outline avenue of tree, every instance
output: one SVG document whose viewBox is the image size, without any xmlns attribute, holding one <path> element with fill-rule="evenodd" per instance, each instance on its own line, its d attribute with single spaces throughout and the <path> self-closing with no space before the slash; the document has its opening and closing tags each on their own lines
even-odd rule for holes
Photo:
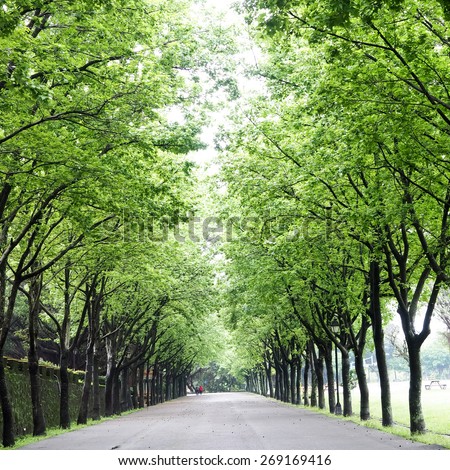
<svg viewBox="0 0 450 470">
<path fill-rule="evenodd" d="M 370 419 L 369 394 L 363 356 L 374 347 L 380 382 L 383 426 L 393 425 L 389 377 L 385 351 L 384 328 L 393 311 L 399 318 L 406 343 L 410 382 L 409 393 L 410 428 L 412 435 L 426 432 L 421 402 L 422 378 L 421 349 L 431 331 L 432 319 L 439 293 L 449 284 L 450 136 L 449 51 L 448 32 L 450 13 L 448 2 L 407 0 L 383 1 L 245 0 L 240 8 L 260 49 L 258 63 L 250 73 L 261 82 L 261 92 L 241 103 L 217 140 L 220 169 L 219 180 L 227 205 L 222 204 L 223 216 L 235 219 L 234 238 L 224 245 L 227 295 L 224 315 L 247 366 L 248 388 L 283 400 L 325 407 L 327 393 L 330 412 L 335 410 L 334 346 L 339 350 L 343 391 L 343 415 L 351 415 L 352 361 L 361 398 L 360 419 Z M 312 385 L 307 381 L 312 369 Z"/>
<path fill-rule="evenodd" d="M 4 356 L 13 352 L 28 357 L 34 435 L 46 434 L 38 369 L 41 358 L 51 350 L 59 368 L 61 429 L 71 427 L 69 408 L 70 368 L 86 371 L 77 422 L 86 424 L 90 401 L 95 419 L 185 395 L 190 374 L 223 355 L 229 373 L 246 377 L 247 389 L 293 403 L 336 409 L 333 352 L 339 351 L 345 417 L 354 414 L 350 395 L 354 372 L 361 397 L 360 419 L 370 419 L 369 396 L 364 361 L 367 351 L 375 351 L 380 382 L 383 425 L 393 425 L 384 331 L 391 311 L 399 317 L 407 347 L 410 380 L 409 401 L 411 434 L 427 431 L 421 405 L 423 345 L 431 331 L 433 314 L 441 292 L 449 286 L 450 145 L 449 34 L 450 8 L 445 1 L 242 0 L 236 8 L 258 50 L 257 64 L 247 69 L 248 79 L 261 85 L 258 94 L 237 96 L 244 37 L 232 25 L 206 13 L 202 0 L 84 0 L 78 1 L 10 0 L 0 7 L 0 396 L 4 447 L 15 445 L 14 420 Z M 189 153 L 205 148 L 200 135 L 221 101 L 226 101 L 226 123 L 216 137 L 218 173 L 201 184 Z M 191 236 L 192 214 L 199 210 L 227 221 L 227 242 L 214 244 L 214 238 Z M 100 408 L 100 377 L 104 377 L 105 407 Z"/>
<path fill-rule="evenodd" d="M 38 365 L 47 344 L 56 345 L 60 377 L 60 427 L 70 427 L 68 368 L 85 368 L 84 388 L 77 422 L 86 423 L 89 399 L 93 397 L 95 418 L 100 418 L 99 375 L 105 375 L 105 415 L 119 413 L 128 406 L 132 387 L 134 406 L 144 406 L 143 374 L 151 373 L 150 404 L 186 393 L 186 378 L 195 364 L 203 362 L 214 346 L 207 314 L 214 310 L 213 277 L 208 253 L 195 243 L 178 243 L 166 235 L 196 204 L 194 168 L 186 154 L 203 147 L 199 137 L 209 105 L 207 96 L 227 78 L 227 66 L 223 59 L 233 51 L 229 33 L 203 19 L 200 25 L 189 1 L 91 0 L 77 1 L 21 0 L 4 2 L 0 10 L 0 394 L 4 447 L 15 444 L 14 421 L 3 356 L 17 347 L 17 338 L 23 337 L 20 346 L 28 358 L 34 435 L 45 434 Z"/>
</svg>

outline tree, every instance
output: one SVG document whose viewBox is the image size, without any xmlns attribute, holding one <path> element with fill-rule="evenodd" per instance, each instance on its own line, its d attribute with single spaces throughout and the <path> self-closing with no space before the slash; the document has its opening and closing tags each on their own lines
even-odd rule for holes
<svg viewBox="0 0 450 470">
<path fill-rule="evenodd" d="M 0 75 L 0 149 L 1 155 L 0 217 L 2 229 L 0 239 L 0 358 L 9 332 L 18 291 L 23 282 L 41 275 L 61 261 L 70 271 L 73 263 L 63 257 L 83 244 L 99 243 L 104 239 L 116 237 L 120 228 L 126 236 L 134 236 L 129 225 L 146 223 L 151 218 L 171 217 L 191 207 L 186 194 L 179 191 L 191 177 L 192 165 L 181 156 L 202 146 L 198 137 L 205 119 L 204 109 L 199 100 L 206 89 L 214 89 L 211 81 L 203 80 L 204 88 L 198 82 L 202 73 L 212 79 L 221 72 L 220 63 L 233 44 L 221 30 L 220 42 L 215 29 L 203 34 L 187 13 L 189 5 L 183 2 L 115 2 L 88 2 L 69 3 L 42 2 L 32 6 L 12 1 L 0 13 L 1 32 Z M 61 362 L 65 364 L 70 345 L 69 335 L 71 302 L 80 292 L 79 287 L 69 286 L 71 274 L 67 272 L 65 316 L 57 319 L 52 308 L 46 310 L 54 317 L 63 347 Z M 4 367 L 0 363 L 0 393 L 4 420 L 3 442 L 7 446 L 14 444 L 12 414 L 4 374 Z M 223 46 L 216 60 L 211 60 L 211 44 Z M 61 426 L 69 426 L 66 407 L 62 405 Z M 36 260 L 42 263 L 38 269 L 29 269 Z M 176 120 L 170 116 L 175 109 L 180 117 Z M 62 399 L 67 396 L 65 385 Z M 81 315 L 80 330 L 84 327 Z"/>
<path fill-rule="evenodd" d="M 412 433 L 425 431 L 420 404 L 420 348 L 429 333 L 429 322 L 441 283 L 445 281 L 448 244 L 448 178 L 441 173 L 446 164 L 445 151 L 448 121 L 445 85 L 442 79 L 445 59 L 441 59 L 441 47 L 436 48 L 436 41 L 445 47 L 442 34 L 445 23 L 438 20 L 442 4 L 416 2 L 384 3 L 373 6 L 363 3 L 351 9 L 349 2 L 245 2 L 250 21 L 260 28 L 265 46 L 281 62 L 264 74 L 275 83 L 275 91 L 289 106 L 303 109 L 301 124 L 296 125 L 297 134 L 294 139 L 272 129 L 265 134 L 283 157 L 304 168 L 310 182 L 319 181 L 337 208 L 336 221 L 356 224 L 346 233 L 364 243 L 371 253 L 371 308 L 374 326 L 379 325 L 379 302 L 372 294 L 377 291 L 380 267 L 387 277 L 392 295 L 396 297 L 409 352 L 411 369 L 410 408 Z M 316 62 L 322 62 L 322 75 L 314 86 L 310 86 L 307 66 L 300 68 L 293 58 L 299 47 L 316 51 Z M 425 296 L 424 286 L 429 278 L 431 285 L 427 301 L 428 309 L 422 331 L 415 333 L 413 324 L 419 299 Z M 388 193 L 394 196 L 401 189 L 394 206 L 382 196 L 386 193 L 386 182 L 390 182 Z M 367 228 L 374 215 L 376 222 L 372 225 L 371 239 L 367 237 Z M 401 4 L 402 20 L 394 32 L 391 26 L 399 17 Z M 411 297 L 399 284 L 416 290 Z M 286 112 L 278 107 L 279 116 L 286 116 Z M 284 117 L 284 127 L 293 120 Z M 383 333 L 377 331 L 377 344 Z M 420 263 L 424 255 L 428 263 Z"/>
</svg>

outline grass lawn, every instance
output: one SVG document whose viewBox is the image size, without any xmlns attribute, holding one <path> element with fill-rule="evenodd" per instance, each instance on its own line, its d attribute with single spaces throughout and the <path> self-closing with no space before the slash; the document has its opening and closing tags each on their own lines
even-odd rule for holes
<svg viewBox="0 0 450 470">
<path fill-rule="evenodd" d="M 444 446 L 450 448 L 450 381 L 441 381 L 441 383 L 447 383 L 447 389 L 433 388 L 427 391 L 423 386 L 422 393 L 422 404 L 424 417 L 428 433 L 419 440 L 429 443 L 433 442 Z M 409 413 L 408 396 L 409 382 L 391 382 L 391 396 L 393 416 L 395 423 L 399 425 L 399 433 L 401 433 L 401 428 L 405 427 L 406 431 L 405 435 L 409 436 Z M 369 383 L 370 403 L 370 409 L 372 418 L 376 421 L 381 419 L 381 404 L 379 383 Z M 352 391 L 352 401 L 353 411 L 356 417 L 359 416 L 359 406 L 360 400 L 358 388 Z"/>
</svg>

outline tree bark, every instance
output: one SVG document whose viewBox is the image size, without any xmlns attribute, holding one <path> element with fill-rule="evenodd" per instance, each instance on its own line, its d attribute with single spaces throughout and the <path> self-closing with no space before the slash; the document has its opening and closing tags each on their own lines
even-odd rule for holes
<svg viewBox="0 0 450 470">
<path fill-rule="evenodd" d="M 69 396 L 70 384 L 68 368 L 69 362 L 69 352 L 66 348 L 61 348 L 60 359 L 60 427 L 63 429 L 69 429 L 71 424 L 69 406 Z"/>
<path fill-rule="evenodd" d="M 351 392 L 350 385 L 350 366 L 349 355 L 346 349 L 345 353 L 341 350 L 342 373 L 343 389 L 343 416 L 352 416 L 353 413 L 352 408 Z"/>
<path fill-rule="evenodd" d="M 0 349 L 0 398 L 2 411 L 3 429 L 3 437 L 2 442 L 4 447 L 10 447 L 15 444 L 13 411 L 12 408 L 7 385 L 6 381 L 6 377 L 4 364 L 3 353 L 2 349 Z"/>
<path fill-rule="evenodd" d="M 98 369 L 94 372 L 95 360 L 95 351 L 98 339 L 100 320 L 100 315 L 102 307 L 106 281 L 105 278 L 99 280 L 97 272 L 93 277 L 91 284 L 86 286 L 86 303 L 88 315 L 88 324 L 89 336 L 86 357 L 85 378 L 82 396 L 77 423 L 80 424 L 87 424 L 89 409 L 89 404 L 92 382 L 98 379 Z"/>
<path fill-rule="evenodd" d="M 360 419 L 363 421 L 370 419 L 369 389 L 368 388 L 366 375 L 364 365 L 364 358 L 360 353 L 355 356 L 355 369 L 358 381 L 358 385 L 360 394 Z"/>
<path fill-rule="evenodd" d="M 126 367 L 122 369 L 121 374 L 121 399 L 120 397 L 121 404 L 120 406 L 121 412 L 126 411 L 130 408 L 129 405 L 129 385 L 128 383 L 129 371 Z"/>
<path fill-rule="evenodd" d="M 291 402 L 292 404 L 296 404 L 296 371 L 295 362 L 293 359 L 290 364 L 290 394 Z"/>
<path fill-rule="evenodd" d="M 157 378 L 159 374 L 158 368 L 158 364 L 157 366 L 156 362 L 153 368 L 153 372 L 150 385 L 151 391 L 150 397 L 151 397 L 150 401 L 150 405 L 153 406 L 157 404 L 158 403 L 157 390 Z"/>
<path fill-rule="evenodd" d="M 299 405 L 301 404 L 301 377 L 302 363 L 301 356 L 302 355 L 298 354 L 296 363 L 295 368 L 296 366 L 296 404 Z"/>
<path fill-rule="evenodd" d="M 116 365 L 115 338 L 114 334 L 107 336 L 105 341 L 106 349 L 106 362 L 107 370 L 106 368 L 105 389 L 105 416 L 112 416 L 114 413 L 114 408 L 113 403 L 114 399 L 113 392 L 113 388 L 117 366 Z"/>
<path fill-rule="evenodd" d="M 382 426 L 393 426 L 393 418 L 391 401 L 390 384 L 385 350 L 384 347 L 384 335 L 380 299 L 380 267 L 378 261 L 371 261 L 369 274 L 370 282 L 370 305 L 369 312 L 372 324 L 372 329 L 374 341 L 376 358 L 380 381 L 381 402 L 382 416 Z"/>
<path fill-rule="evenodd" d="M 30 385 L 33 426 L 33 436 L 45 435 L 46 431 L 46 426 L 41 399 L 41 381 L 39 371 L 39 355 L 37 349 L 38 325 L 38 320 L 40 309 L 40 297 L 42 285 L 42 278 L 39 276 L 30 279 L 30 284 L 28 300 L 29 305 L 28 326 L 29 339 L 28 360 L 28 366 Z"/>
<path fill-rule="evenodd" d="M 164 401 L 164 378 L 165 376 L 164 371 L 164 367 L 161 367 L 158 376 L 159 374 L 158 381 L 158 391 L 159 403 L 163 403 Z"/>
<path fill-rule="evenodd" d="M 330 342 L 330 346 L 325 349 L 324 354 L 326 369 L 328 388 L 328 393 L 329 409 L 330 413 L 334 414 L 336 405 L 335 386 L 334 372 L 333 368 L 332 355 L 332 346 Z"/>
<path fill-rule="evenodd" d="M 279 354 L 276 349 L 273 349 L 273 356 L 275 372 L 275 399 L 282 401 L 283 396 L 284 392 L 283 389 L 282 370 L 279 359 Z"/>
<path fill-rule="evenodd" d="M 59 424 L 62 429 L 69 429 L 71 424 L 69 405 L 69 375 L 68 371 L 69 365 L 70 314 L 71 310 L 70 281 L 70 267 L 67 261 L 64 271 L 64 316 L 60 332 L 60 387 L 60 419 Z"/>
<path fill-rule="evenodd" d="M 121 399 L 120 394 L 121 386 L 120 373 L 118 369 L 115 369 L 115 370 L 112 377 L 112 398 L 113 414 L 116 415 L 120 415 L 121 413 Z"/>
<path fill-rule="evenodd" d="M 145 404 L 144 382 L 145 363 L 143 363 L 139 366 L 138 371 L 138 397 L 139 395 L 138 406 L 140 408 L 144 408 Z"/>
<path fill-rule="evenodd" d="M 100 420 L 101 414 L 100 395 L 99 372 L 99 359 L 98 344 L 94 344 L 93 357 L 93 396 L 92 419 L 95 420 Z M 94 342 L 97 343 L 97 341 Z"/>
<path fill-rule="evenodd" d="M 85 378 L 83 388 L 82 395 L 77 422 L 78 425 L 87 423 L 88 414 L 89 408 L 89 402 L 92 383 L 93 375 L 93 344 L 89 344 L 86 357 Z"/>
<path fill-rule="evenodd" d="M 270 361 L 266 360 L 264 363 L 265 367 L 265 372 L 267 377 L 267 381 L 269 390 L 269 395 L 272 399 L 274 396 L 273 384 L 272 373 L 272 369 Z"/>
<path fill-rule="evenodd" d="M 310 341 L 309 344 L 308 349 L 308 353 L 310 358 L 311 376 L 311 394 L 310 403 L 312 407 L 317 407 L 317 389 L 318 383 L 316 371 L 315 367 L 314 354 L 314 345 L 312 341 Z"/>
<path fill-rule="evenodd" d="M 146 367 L 145 378 L 146 388 L 146 392 L 147 396 L 146 397 L 146 402 L 148 408 L 151 404 L 151 381 L 149 376 L 151 371 L 150 364 L 147 364 Z"/>
<path fill-rule="evenodd" d="M 60 417 L 59 424 L 62 429 L 69 429 L 71 425 L 70 411 L 69 406 L 70 400 L 69 396 L 70 392 L 70 378 L 68 370 L 71 359 L 72 359 L 72 368 L 76 369 L 76 364 L 75 353 L 79 338 L 83 328 L 87 310 L 85 305 L 78 323 L 77 331 L 71 345 L 71 304 L 74 299 L 75 293 L 79 291 L 80 286 L 77 287 L 71 295 L 71 264 L 69 259 L 67 259 L 64 271 L 64 316 L 59 331 L 59 335 L 60 357 L 59 361 L 60 369 Z M 69 236 L 69 242 L 73 241 Z"/>
<path fill-rule="evenodd" d="M 284 390 L 283 397 L 283 402 L 288 403 L 289 401 L 289 394 L 290 390 L 289 379 L 288 364 L 287 362 L 283 357 L 282 361 L 282 365 L 283 383 L 283 392 Z"/>
<path fill-rule="evenodd" d="M 416 338 L 407 340 L 407 342 L 409 357 L 410 379 L 409 394 L 410 429 L 412 434 L 422 434 L 426 432 L 425 422 L 422 409 L 421 398 L 422 379 L 421 356 L 420 352 L 421 344 Z"/>
<path fill-rule="evenodd" d="M 317 380 L 318 392 L 318 406 L 321 410 L 325 408 L 324 380 L 324 358 L 322 352 L 320 348 L 319 349 L 318 355 L 314 346 L 313 349 L 313 356 L 315 367 Z"/>
<path fill-rule="evenodd" d="M 132 367 L 131 370 L 131 389 L 132 393 L 131 398 L 132 406 L 133 410 L 138 408 L 138 387 L 137 372 L 138 372 L 136 367 Z"/>
<path fill-rule="evenodd" d="M 304 386 L 303 401 L 304 406 L 309 406 L 310 404 L 308 392 L 309 392 L 309 379 L 310 361 L 307 353 L 304 364 L 303 381 Z"/>
<path fill-rule="evenodd" d="M 7 303 L 6 296 L 6 286 L 8 282 L 6 274 L 6 261 L 0 264 L 0 399 L 2 412 L 3 430 L 3 437 L 2 441 L 4 447 L 9 447 L 15 445 L 14 424 L 14 420 L 13 411 L 9 395 L 6 379 L 6 373 L 3 361 L 3 354 L 6 341 L 9 331 L 14 306 L 20 284 L 16 278 L 9 293 L 9 298 Z"/>
</svg>

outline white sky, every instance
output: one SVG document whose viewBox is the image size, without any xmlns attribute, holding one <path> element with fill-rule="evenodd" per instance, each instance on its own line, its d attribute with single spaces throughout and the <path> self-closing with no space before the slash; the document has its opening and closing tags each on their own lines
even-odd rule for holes
<svg viewBox="0 0 450 470">
<path fill-rule="evenodd" d="M 193 6 L 194 11 L 201 15 L 206 10 L 210 10 L 215 11 L 218 17 L 224 15 L 221 20 L 222 24 L 235 25 L 241 25 L 243 50 L 238 56 L 238 60 L 243 68 L 247 65 L 255 65 L 259 54 L 255 44 L 250 48 L 246 45 L 251 43 L 246 33 L 246 26 L 244 20 L 232 7 L 232 5 L 240 2 L 236 0 L 204 0 L 204 6 L 199 4 Z M 226 110 L 213 115 L 213 124 L 202 132 L 202 141 L 208 144 L 208 149 L 190 153 L 188 158 L 199 164 L 204 172 L 209 173 L 214 173 L 215 168 L 212 162 L 216 156 L 214 148 L 214 139 L 219 127 L 226 119 Z M 237 74 L 237 79 L 241 94 L 246 95 L 253 93 L 261 86 L 258 82 L 247 79 L 238 69 Z M 219 92 L 217 97 L 220 99 Z"/>
</svg>

